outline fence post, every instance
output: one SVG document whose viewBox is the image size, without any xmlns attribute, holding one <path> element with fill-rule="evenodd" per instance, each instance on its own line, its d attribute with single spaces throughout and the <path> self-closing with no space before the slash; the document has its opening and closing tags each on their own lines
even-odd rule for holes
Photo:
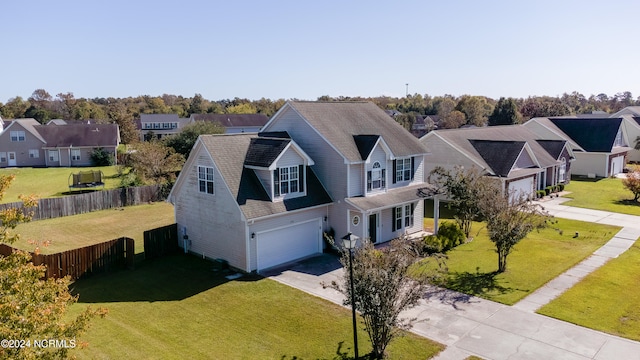
<svg viewBox="0 0 640 360">
<path fill-rule="evenodd" d="M 135 246 L 134 239 L 128 238 L 126 238 L 126 264 L 128 269 L 134 269 L 135 265 Z"/>
</svg>

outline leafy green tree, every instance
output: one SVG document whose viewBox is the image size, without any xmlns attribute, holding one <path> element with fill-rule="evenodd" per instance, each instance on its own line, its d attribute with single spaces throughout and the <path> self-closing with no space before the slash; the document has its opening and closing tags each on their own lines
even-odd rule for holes
<svg viewBox="0 0 640 360">
<path fill-rule="evenodd" d="M 151 141 L 147 142 L 138 142 L 130 152 L 126 163 L 131 169 L 131 173 L 136 179 L 136 183 L 149 184 L 147 183 L 164 184 L 175 182 L 176 175 L 182 168 L 185 159 L 183 155 L 176 153 L 174 149 L 164 145 L 159 141 Z"/>
<path fill-rule="evenodd" d="M 9 101 L 2 107 L 1 112 L 3 118 L 24 118 L 26 111 L 30 108 L 30 103 L 19 96 L 9 99 Z"/>
<path fill-rule="evenodd" d="M 489 116 L 493 110 L 493 106 L 487 102 L 486 98 L 481 96 L 476 96 L 462 95 L 459 100 L 456 109 L 465 114 L 467 124 L 481 127 L 486 125 Z"/>
<path fill-rule="evenodd" d="M 256 110 L 255 106 L 250 103 L 243 103 L 236 105 L 230 106 L 226 108 L 226 113 L 231 114 L 253 114 L 257 113 L 257 108 Z"/>
<path fill-rule="evenodd" d="M 514 193 L 503 193 L 495 181 L 494 186 L 494 190 L 488 190 L 483 193 L 480 201 L 480 205 L 482 216 L 486 222 L 489 238 L 494 243 L 498 257 L 498 272 L 503 274 L 507 269 L 507 259 L 516 244 L 526 237 L 532 230 L 543 228 L 546 224 L 547 214 L 540 205 L 527 201 L 523 194 L 517 197 Z"/>
<path fill-rule="evenodd" d="M 199 114 L 204 113 L 205 108 L 204 99 L 201 94 L 195 94 L 191 101 L 188 112 L 190 115 L 193 114 Z"/>
<path fill-rule="evenodd" d="M 428 182 L 436 187 L 435 192 L 445 194 L 448 200 L 447 207 L 453 212 L 455 220 L 464 233 L 465 237 L 469 238 L 473 222 L 481 219 L 481 213 L 480 200 L 485 192 L 492 191 L 492 187 L 478 168 L 474 167 L 466 169 L 459 167 L 449 170 L 439 166 L 431 171 L 428 178 Z"/>
<path fill-rule="evenodd" d="M 209 134 L 220 134 L 224 133 L 224 128 L 216 123 L 205 121 L 197 121 L 183 127 L 180 133 L 163 138 L 164 144 L 174 149 L 176 153 L 181 154 L 187 159 L 196 141 L 200 135 Z"/>
<path fill-rule="evenodd" d="M 94 148 L 90 155 L 91 162 L 93 166 L 112 166 L 115 162 L 114 158 L 114 154 L 101 147 L 99 148 Z"/>
<path fill-rule="evenodd" d="M 139 141 L 139 134 L 133 119 L 133 115 L 123 102 L 114 102 L 108 106 L 108 115 L 109 119 L 118 125 L 121 139 L 121 142 L 125 144 L 132 144 Z"/>
<path fill-rule="evenodd" d="M 78 298 L 69 292 L 70 278 L 44 280 L 45 266 L 35 266 L 31 261 L 31 255 L 22 251 L 16 251 L 9 255 L 0 257 L 0 339 L 24 341 L 10 346 L 0 346 L 0 359 L 66 359 L 70 348 L 84 345 L 77 339 L 88 326 L 91 319 L 97 315 L 106 316 L 106 309 L 86 309 L 76 316 L 70 316 L 67 311 L 70 305 L 76 303 Z M 23 197 L 24 208 L 18 209 L 0 210 L 0 242 L 12 244 L 19 236 L 10 232 L 20 223 L 29 221 L 33 214 L 29 209 L 37 204 L 33 197 Z M 6 190 L 14 179 L 13 175 L 1 175 L 0 180 L 0 200 L 4 195 Z M 36 346 L 34 342 L 44 340 L 58 341 L 65 346 Z"/>
<path fill-rule="evenodd" d="M 362 317 L 373 348 L 371 355 L 372 359 L 382 359 L 389 343 L 400 335 L 400 331 L 410 328 L 412 323 L 412 319 L 401 319 L 399 313 L 416 305 L 423 295 L 428 283 L 438 276 L 439 272 L 416 274 L 411 273 L 410 269 L 416 260 L 415 255 L 407 239 L 397 239 L 392 241 L 388 247 L 376 249 L 370 241 L 364 241 L 361 247 L 353 252 L 353 275 L 355 307 Z M 334 281 L 328 286 L 340 292 L 345 296 L 344 305 L 353 306 L 352 300 L 350 271 L 345 271 L 342 280 L 338 282 Z M 339 260 L 346 269 L 350 267 L 350 257 L 348 251 L 343 251 Z M 439 265 L 442 257 L 433 257 Z"/>
<path fill-rule="evenodd" d="M 488 126 L 505 125 L 512 125 L 520 123 L 521 117 L 522 117 L 518 110 L 516 102 L 513 98 L 507 98 L 501 97 L 495 107 L 493 113 L 489 116 L 488 121 Z"/>
<path fill-rule="evenodd" d="M 441 116 L 441 120 L 440 122 L 441 128 L 448 129 L 454 129 L 458 128 L 462 126 L 467 122 L 465 116 L 462 112 L 457 110 L 453 110 L 445 115 Z"/>
</svg>

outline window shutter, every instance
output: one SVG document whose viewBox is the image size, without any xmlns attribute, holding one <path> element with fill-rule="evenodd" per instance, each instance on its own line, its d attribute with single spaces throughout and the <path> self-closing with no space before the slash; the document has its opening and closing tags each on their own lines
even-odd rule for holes
<svg viewBox="0 0 640 360">
<path fill-rule="evenodd" d="M 300 192 L 304 192 L 305 186 L 306 174 L 304 165 L 299 165 L 298 173 L 299 179 L 299 190 Z"/>
<path fill-rule="evenodd" d="M 392 183 L 395 184 L 397 180 L 396 178 L 397 168 L 397 160 L 393 160 L 392 171 Z M 395 224 L 395 220 L 394 218 L 394 222 Z M 395 231 L 395 227 L 394 230 L 392 231 Z"/>
<path fill-rule="evenodd" d="M 411 157 L 411 174 L 410 179 L 412 180 L 414 179 L 415 167 L 415 157 Z"/>
<path fill-rule="evenodd" d="M 274 172 L 274 195 L 275 197 L 280 196 L 280 190 L 279 173 L 279 169 L 275 169 Z"/>
<path fill-rule="evenodd" d="M 372 189 L 372 171 L 367 171 L 367 191 L 371 191 Z"/>
<path fill-rule="evenodd" d="M 396 209 L 394 206 L 392 209 L 392 231 L 396 231 Z"/>
<path fill-rule="evenodd" d="M 382 187 L 383 189 L 386 188 L 386 175 L 385 170 L 387 169 L 382 169 L 381 172 Z"/>
</svg>

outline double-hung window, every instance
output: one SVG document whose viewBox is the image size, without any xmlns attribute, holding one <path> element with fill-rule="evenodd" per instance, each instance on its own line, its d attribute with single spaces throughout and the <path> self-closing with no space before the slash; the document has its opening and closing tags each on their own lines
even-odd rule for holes
<svg viewBox="0 0 640 360">
<path fill-rule="evenodd" d="M 412 161 L 413 163 L 412 158 L 402 158 L 394 161 L 395 163 L 395 182 L 410 181 L 413 177 Z"/>
<path fill-rule="evenodd" d="M 5 152 L 0 152 L 0 162 L 7 162 L 7 153 Z"/>
<path fill-rule="evenodd" d="M 214 173 L 212 167 L 198 166 L 198 175 L 199 191 L 203 193 L 214 194 Z"/>
<path fill-rule="evenodd" d="M 29 157 L 32 158 L 39 158 L 39 150 L 37 149 L 30 149 L 29 152 Z"/>
<path fill-rule="evenodd" d="M 294 193 L 299 193 L 304 191 L 304 168 L 303 164 L 298 166 L 282 167 L 274 170 L 274 194 L 276 197 Z"/>
<path fill-rule="evenodd" d="M 49 161 L 54 162 L 58 162 L 59 160 L 59 154 L 58 150 L 49 150 L 48 153 Z"/>
<path fill-rule="evenodd" d="M 413 204 L 406 204 L 404 207 L 404 224 L 405 228 L 411 227 L 414 225 L 414 221 L 413 210 L 414 209 Z"/>
<path fill-rule="evenodd" d="M 392 220 L 393 218 L 392 227 L 392 231 L 401 230 L 408 228 L 413 227 L 414 223 L 414 212 L 415 204 L 412 203 L 392 208 Z"/>
<path fill-rule="evenodd" d="M 77 161 L 81 160 L 81 151 L 78 149 L 72 149 L 71 152 L 71 157 L 72 161 Z"/>
<path fill-rule="evenodd" d="M 25 141 L 25 132 L 23 131 L 10 131 L 10 137 L 12 142 L 20 142 Z"/>
</svg>

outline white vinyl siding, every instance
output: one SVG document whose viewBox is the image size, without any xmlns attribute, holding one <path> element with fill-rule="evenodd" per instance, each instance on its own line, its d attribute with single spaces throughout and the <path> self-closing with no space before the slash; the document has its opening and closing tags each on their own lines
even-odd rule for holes
<svg viewBox="0 0 640 360">
<path fill-rule="evenodd" d="M 80 161 L 81 159 L 81 150 L 77 149 L 72 149 L 71 152 L 71 160 L 74 161 Z"/>
<path fill-rule="evenodd" d="M 49 150 L 48 153 L 49 161 L 54 162 L 58 162 L 59 160 L 59 154 L 58 150 Z"/>
</svg>

